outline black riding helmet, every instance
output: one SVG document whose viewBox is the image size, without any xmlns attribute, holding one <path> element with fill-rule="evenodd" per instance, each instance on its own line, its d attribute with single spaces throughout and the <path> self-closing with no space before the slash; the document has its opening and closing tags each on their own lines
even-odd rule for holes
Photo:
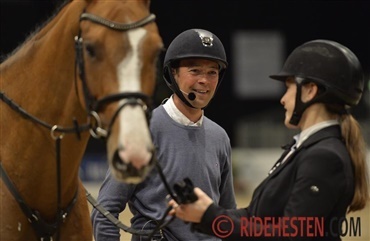
<svg viewBox="0 0 370 241">
<path fill-rule="evenodd" d="M 217 36 L 207 30 L 199 29 L 189 29 L 179 34 L 171 43 L 166 52 L 164 63 L 163 77 L 167 85 L 174 93 L 178 95 L 181 100 L 190 107 L 194 108 L 187 100 L 179 88 L 172 74 L 171 68 L 177 67 L 179 60 L 189 58 L 202 58 L 217 61 L 220 67 L 219 79 L 216 91 L 221 82 L 228 64 L 226 58 L 226 54 L 222 43 Z"/>
<path fill-rule="evenodd" d="M 294 50 L 288 57 L 280 73 L 269 77 L 280 81 L 284 81 L 289 77 L 294 77 L 297 85 L 296 105 L 290 123 L 294 125 L 298 124 L 303 113 L 306 108 L 316 102 L 341 104 L 343 108 L 357 105 L 361 98 L 364 87 L 364 77 L 360 62 L 353 52 L 346 47 L 336 42 L 327 40 L 313 40 L 305 43 Z M 304 104 L 301 100 L 301 86 L 310 82 L 316 83 L 322 91 L 314 99 Z"/>
</svg>

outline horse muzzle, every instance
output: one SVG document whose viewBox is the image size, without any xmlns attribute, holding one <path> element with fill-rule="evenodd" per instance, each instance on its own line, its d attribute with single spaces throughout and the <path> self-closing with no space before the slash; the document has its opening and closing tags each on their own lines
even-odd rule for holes
<svg viewBox="0 0 370 241">
<path fill-rule="evenodd" d="M 148 150 L 151 156 L 148 156 L 149 160 L 146 165 L 134 166 L 134 163 L 140 163 L 134 160 L 126 159 L 124 151 L 120 150 L 116 150 L 114 154 L 111 161 L 112 167 L 113 167 L 112 172 L 117 179 L 126 183 L 137 184 L 141 182 L 146 178 L 148 174 L 152 169 L 155 163 L 155 156 L 154 151 Z"/>
</svg>

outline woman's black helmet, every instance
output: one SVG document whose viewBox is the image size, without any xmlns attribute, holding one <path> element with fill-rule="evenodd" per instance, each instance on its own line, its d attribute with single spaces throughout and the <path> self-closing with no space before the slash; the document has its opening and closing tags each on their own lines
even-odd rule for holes
<svg viewBox="0 0 370 241">
<path fill-rule="evenodd" d="M 306 108 L 311 104 L 315 102 L 330 103 L 334 103 L 347 106 L 354 106 L 358 104 L 361 98 L 364 88 L 364 75 L 359 61 L 353 52 L 346 47 L 336 42 L 327 40 L 313 40 L 305 43 L 294 50 L 288 57 L 280 73 L 269 76 L 273 79 L 284 81 L 289 77 L 294 77 L 298 85 L 309 82 L 313 82 L 324 89 L 323 93 L 311 102 L 305 104 L 305 106 L 301 106 L 296 114 L 301 115 Z M 296 107 L 303 104 L 296 102 Z M 297 99 L 300 103 L 300 97 Z"/>
<path fill-rule="evenodd" d="M 224 75 L 225 70 L 228 64 L 224 47 L 222 43 L 218 37 L 212 33 L 206 30 L 200 29 L 190 29 L 181 33 L 172 41 L 167 50 L 164 61 L 164 67 L 163 76 L 166 83 L 170 89 L 180 97 L 188 106 L 193 107 L 186 99 L 183 95 L 178 86 L 172 75 L 171 67 L 174 67 L 173 64 L 177 64 L 179 60 L 189 58 L 202 58 L 217 61 L 220 67 L 220 70 L 218 86 L 219 86 Z"/>
</svg>

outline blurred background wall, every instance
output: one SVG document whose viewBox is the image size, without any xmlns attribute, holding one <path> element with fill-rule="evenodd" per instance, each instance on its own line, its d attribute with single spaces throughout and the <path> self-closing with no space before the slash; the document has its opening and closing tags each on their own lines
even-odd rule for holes
<svg viewBox="0 0 370 241">
<path fill-rule="evenodd" d="M 221 125 L 229 134 L 233 150 L 234 164 L 236 168 L 237 186 L 241 190 L 251 190 L 259 179 L 263 178 L 272 164 L 281 153 L 280 146 L 288 141 L 295 132 L 285 129 L 283 124 L 284 112 L 279 102 L 284 90 L 283 85 L 268 78 L 269 75 L 279 71 L 289 53 L 300 44 L 313 39 L 328 39 L 336 41 L 350 48 L 359 57 L 366 75 L 365 92 L 360 104 L 352 112 L 360 122 L 366 139 L 370 144 L 370 96 L 369 92 L 370 52 L 370 1 L 356 1 L 352 0 L 332 1 L 318 0 L 314 1 L 260 0 L 212 0 L 152 0 L 151 11 L 157 15 L 157 24 L 165 45 L 168 46 L 172 39 L 181 32 L 190 28 L 202 28 L 212 31 L 223 41 L 228 56 L 229 68 L 217 94 L 205 111 L 206 115 Z M 62 0 L 1 0 L 1 44 L 0 53 L 3 58 L 19 45 L 39 25 L 48 19 Z M 81 167 L 81 177 L 87 181 L 99 181 L 104 177 L 106 168 L 104 143 L 92 139 Z M 160 76 L 159 71 L 155 100 L 156 106 L 171 93 Z"/>
</svg>

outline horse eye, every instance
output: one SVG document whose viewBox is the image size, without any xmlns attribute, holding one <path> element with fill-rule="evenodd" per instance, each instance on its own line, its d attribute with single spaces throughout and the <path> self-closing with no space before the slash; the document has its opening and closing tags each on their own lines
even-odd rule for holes
<svg viewBox="0 0 370 241">
<path fill-rule="evenodd" d="M 92 45 L 88 45 L 88 43 L 85 47 L 85 49 L 87 53 L 90 57 L 95 57 L 96 55 L 96 53 L 94 47 Z"/>
</svg>

